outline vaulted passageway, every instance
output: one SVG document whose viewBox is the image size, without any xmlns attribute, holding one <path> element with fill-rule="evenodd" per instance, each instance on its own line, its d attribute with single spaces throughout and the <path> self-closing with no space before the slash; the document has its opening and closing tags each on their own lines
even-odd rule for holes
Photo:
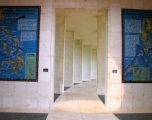
<svg viewBox="0 0 152 120">
<path fill-rule="evenodd" d="M 55 63 L 54 68 L 55 72 L 54 79 L 54 93 L 56 94 L 60 94 L 64 93 L 64 87 L 72 87 L 76 83 L 81 83 L 87 81 L 96 80 L 97 88 L 96 90 L 97 94 L 106 96 L 106 89 L 107 89 L 106 85 L 107 70 L 107 44 L 107 12 L 106 10 L 102 10 L 94 9 L 93 10 L 87 9 L 56 9 L 56 19 L 55 46 Z"/>
</svg>

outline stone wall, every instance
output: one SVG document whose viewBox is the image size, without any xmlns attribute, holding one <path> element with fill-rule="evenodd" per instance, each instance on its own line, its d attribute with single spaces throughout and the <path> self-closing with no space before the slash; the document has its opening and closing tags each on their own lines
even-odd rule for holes
<svg viewBox="0 0 152 120">
<path fill-rule="evenodd" d="M 108 55 L 107 59 L 108 63 L 108 78 L 106 81 L 107 84 L 106 89 L 107 96 L 105 97 L 107 98 L 106 103 L 107 108 L 114 109 L 122 108 L 123 109 L 129 108 L 130 109 L 136 109 L 152 108 L 152 103 L 151 99 L 152 99 L 151 93 L 152 89 L 152 85 L 151 84 L 147 84 L 139 83 L 141 84 L 136 83 L 132 84 L 133 83 L 126 84 L 121 82 L 122 70 L 122 62 L 121 64 L 122 56 L 122 38 L 121 33 L 122 35 L 121 24 L 121 8 L 140 9 L 152 9 L 152 1 L 150 0 L 54 0 L 53 3 L 53 7 L 58 8 L 75 8 L 94 9 L 104 9 L 108 10 L 108 41 L 107 43 Z M 111 71 L 115 69 L 118 71 L 117 74 L 113 74 Z"/>
<path fill-rule="evenodd" d="M 0 107 L 6 107 L 25 108 L 49 108 L 53 106 L 53 97 L 54 89 L 53 91 L 54 71 L 54 21 L 54 13 L 51 0 L 4 0 L 0 0 L 0 6 L 41 6 L 40 30 L 39 49 L 39 55 L 38 82 L 22 82 L 4 81 L 0 81 Z M 48 68 L 49 72 L 43 72 L 43 68 Z"/>
<path fill-rule="evenodd" d="M 106 82 L 108 83 L 106 89 L 107 96 L 106 103 L 107 108 L 113 109 L 124 108 L 136 109 L 135 108 L 141 109 L 148 108 L 152 108 L 152 100 L 151 102 L 152 96 L 151 94 L 152 90 L 152 84 L 134 84 L 128 83 L 130 84 L 124 84 L 121 82 L 122 70 L 121 62 L 122 56 L 122 45 L 121 40 L 122 42 L 121 35 L 122 34 L 121 27 L 121 8 L 146 9 L 152 9 L 152 0 L 12 0 L 0 0 L 0 6 L 34 6 L 36 5 L 41 6 L 41 17 L 39 53 L 39 75 L 38 82 L 0 82 L 0 107 L 8 107 L 31 108 L 50 108 L 53 104 L 53 97 L 54 89 L 53 91 L 54 77 L 54 27 L 55 24 L 54 19 L 55 13 L 53 8 L 72 8 L 95 9 L 104 9 L 108 10 L 108 44 L 107 42 L 108 55 L 107 59 L 108 63 L 108 78 Z M 43 68 L 48 68 L 49 72 L 44 74 Z M 117 69 L 118 73 L 113 75 L 112 71 L 113 69 Z"/>
</svg>

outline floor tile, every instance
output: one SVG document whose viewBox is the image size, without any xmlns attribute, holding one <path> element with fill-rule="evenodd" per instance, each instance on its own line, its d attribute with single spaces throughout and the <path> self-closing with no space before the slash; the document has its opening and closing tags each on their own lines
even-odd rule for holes
<svg viewBox="0 0 152 120">
<path fill-rule="evenodd" d="M 50 110 L 47 120 L 102 120 L 118 120 L 110 111 L 106 109 L 104 105 L 97 95 L 96 93 L 97 89 L 96 81 L 91 81 L 89 82 L 84 82 L 80 84 L 74 86 L 65 91 L 62 95 L 60 95 L 56 101 L 53 109 L 51 110 Z"/>
</svg>

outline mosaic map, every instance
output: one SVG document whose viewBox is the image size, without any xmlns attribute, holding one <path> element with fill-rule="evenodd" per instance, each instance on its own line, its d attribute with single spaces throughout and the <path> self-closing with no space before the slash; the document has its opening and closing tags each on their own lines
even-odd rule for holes
<svg viewBox="0 0 152 120">
<path fill-rule="evenodd" d="M 38 21 L 38 8 L 26 7 L 0 7 L 0 79 L 14 79 L 12 80 L 19 79 L 24 79 L 22 80 L 29 79 L 36 79 L 36 59 L 37 51 Z"/>
<path fill-rule="evenodd" d="M 141 10 L 128 10 L 123 9 L 122 11 L 123 25 L 123 45 L 124 49 L 123 54 L 123 73 L 124 71 L 123 78 L 124 82 L 148 82 L 152 81 L 152 13 L 151 11 Z"/>
</svg>

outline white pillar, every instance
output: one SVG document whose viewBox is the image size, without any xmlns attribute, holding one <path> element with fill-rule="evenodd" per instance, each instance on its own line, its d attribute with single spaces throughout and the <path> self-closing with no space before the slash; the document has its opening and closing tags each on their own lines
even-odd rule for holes
<svg viewBox="0 0 152 120">
<path fill-rule="evenodd" d="M 65 48 L 64 59 L 65 57 L 64 62 L 64 86 L 69 87 L 73 86 L 73 56 L 74 42 L 74 32 L 66 32 L 65 43 Z"/>
<path fill-rule="evenodd" d="M 65 30 L 65 17 L 63 16 L 57 16 L 56 19 L 56 26 L 55 41 L 55 64 L 54 68 L 55 66 L 54 79 L 54 93 L 58 93 L 56 94 L 63 93 L 64 91 L 64 86 L 63 82 L 64 84 L 63 80 L 64 76 L 63 72 L 64 64 L 63 65 L 64 59 L 64 46 Z"/>
<path fill-rule="evenodd" d="M 91 81 L 91 45 L 84 45 L 83 48 L 83 52 L 82 57 L 83 55 L 82 59 L 83 57 L 82 62 L 82 81 Z"/>
<path fill-rule="evenodd" d="M 100 15 L 102 16 L 98 16 L 97 21 L 97 30 L 98 28 L 97 32 L 98 30 L 97 37 L 98 41 L 97 42 L 97 59 L 98 57 L 97 64 L 98 64 L 97 71 L 98 75 L 97 73 L 97 93 L 100 94 L 105 94 L 105 85 L 106 73 L 105 69 L 106 61 L 106 37 L 105 33 L 106 35 L 106 15 Z"/>
<path fill-rule="evenodd" d="M 82 40 L 75 40 L 74 49 L 74 81 L 72 82 L 77 83 L 82 83 Z"/>
<path fill-rule="evenodd" d="M 95 79 L 96 81 L 97 77 L 97 49 L 92 49 L 92 53 L 91 62 L 91 79 Z"/>
</svg>

